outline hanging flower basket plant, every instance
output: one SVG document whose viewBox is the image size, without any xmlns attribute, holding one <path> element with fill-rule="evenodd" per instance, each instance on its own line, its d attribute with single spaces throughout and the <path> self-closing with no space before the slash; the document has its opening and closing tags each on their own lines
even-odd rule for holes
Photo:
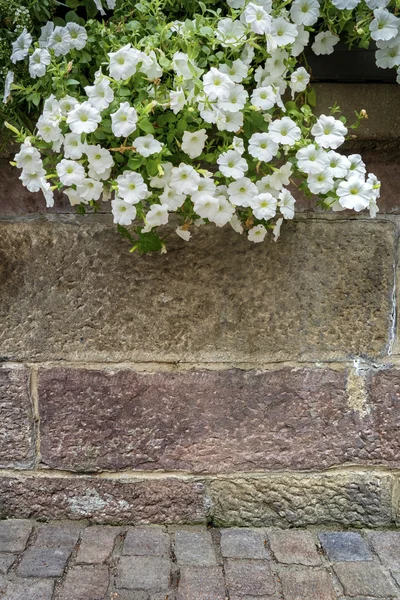
<svg viewBox="0 0 400 600">
<path fill-rule="evenodd" d="M 175 212 L 180 223 L 175 233 L 189 241 L 193 229 L 207 223 L 230 227 L 253 242 L 262 242 L 270 229 L 277 240 L 284 219 L 293 219 L 297 192 L 314 196 L 318 205 L 331 210 L 367 211 L 375 217 L 381 184 L 373 174 L 368 174 L 360 155 L 343 156 L 338 150 L 366 114 L 364 110 L 343 117 L 333 99 L 330 114 L 315 116 L 316 97 L 310 82 L 306 50 L 322 58 L 333 53 L 339 41 L 366 48 L 376 42 L 376 64 L 386 69 L 400 66 L 400 35 L 395 3 L 384 0 L 157 0 L 107 0 L 103 8 L 100 0 L 67 0 L 68 11 L 49 0 L 39 16 L 15 9 L 13 35 L 2 47 L 4 82 L 4 120 L 22 145 L 13 162 L 21 171 L 20 180 L 32 192 L 42 191 L 49 207 L 53 206 L 55 190 L 62 190 L 80 214 L 100 208 L 102 202 L 110 202 L 114 221 L 123 235 L 142 253 L 166 248 L 157 231 Z"/>
</svg>

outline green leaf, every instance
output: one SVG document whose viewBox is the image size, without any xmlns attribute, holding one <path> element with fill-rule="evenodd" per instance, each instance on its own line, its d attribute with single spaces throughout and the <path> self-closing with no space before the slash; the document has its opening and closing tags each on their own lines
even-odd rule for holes
<svg viewBox="0 0 400 600">
<path fill-rule="evenodd" d="M 314 88 L 312 88 L 309 92 L 308 90 L 307 97 L 308 103 L 313 107 L 317 106 L 316 105 L 316 93 Z"/>
<path fill-rule="evenodd" d="M 138 126 L 141 130 L 147 134 L 151 134 L 155 131 L 152 123 L 147 119 L 144 119 L 138 122 Z"/>
<path fill-rule="evenodd" d="M 125 97 L 132 96 L 132 92 L 129 88 L 125 87 L 121 87 L 119 90 L 118 94 L 123 97 Z"/>
<path fill-rule="evenodd" d="M 65 2 L 68 7 L 74 9 L 78 8 L 80 3 L 79 0 L 66 0 L 66 2 Z"/>
<path fill-rule="evenodd" d="M 70 79 L 66 80 L 66 85 L 71 86 L 78 85 L 81 83 L 77 80 L 73 79 Z"/>
<path fill-rule="evenodd" d="M 127 165 L 129 169 L 133 170 L 134 171 L 138 170 L 142 165 L 142 160 L 141 158 L 133 157 L 131 158 L 130 158 Z"/>
<path fill-rule="evenodd" d="M 136 240 L 127 229 L 119 224 L 117 225 L 117 229 L 121 236 L 129 240 L 132 244 L 136 244 Z"/>
<path fill-rule="evenodd" d="M 70 22 L 74 22 L 78 24 L 81 24 L 81 20 L 80 18 L 75 11 L 70 11 L 65 15 L 65 19 L 66 23 Z"/>
<path fill-rule="evenodd" d="M 163 245 L 161 240 L 155 232 L 151 231 L 147 233 L 142 233 L 140 229 L 138 232 L 139 238 L 137 245 L 137 249 L 139 253 L 144 254 L 150 252 L 160 251 Z"/>
<path fill-rule="evenodd" d="M 164 126 L 165 124 L 174 122 L 176 121 L 178 117 L 172 112 L 167 112 L 162 115 L 161 115 L 157 118 L 157 122 L 160 126 Z"/>
</svg>

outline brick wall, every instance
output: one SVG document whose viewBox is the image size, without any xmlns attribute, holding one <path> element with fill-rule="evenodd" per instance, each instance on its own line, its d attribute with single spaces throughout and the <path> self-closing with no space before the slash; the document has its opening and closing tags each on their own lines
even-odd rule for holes
<svg viewBox="0 0 400 600">
<path fill-rule="evenodd" d="M 231 230 L 199 230 L 188 245 L 172 233 L 168 254 L 142 257 L 128 253 L 129 246 L 117 235 L 108 213 L 81 218 L 74 215 L 62 198 L 54 211 L 45 213 L 41 198 L 23 189 L 4 155 L 0 171 L 0 517 L 85 518 L 107 523 L 184 522 L 210 522 L 220 525 L 281 525 L 335 524 L 357 526 L 388 526 L 400 521 L 399 504 L 400 434 L 400 360 L 396 329 L 396 277 L 400 215 L 400 153 L 396 147 L 400 124 L 394 110 L 400 88 L 389 85 L 336 86 L 319 84 L 320 111 L 326 110 L 334 95 L 347 110 L 366 108 L 370 117 L 352 144 L 352 151 L 363 149 L 370 169 L 384 180 L 380 213 L 374 222 L 365 215 L 320 213 L 303 202 L 295 221 L 284 228 L 280 242 L 251 245 Z"/>
</svg>

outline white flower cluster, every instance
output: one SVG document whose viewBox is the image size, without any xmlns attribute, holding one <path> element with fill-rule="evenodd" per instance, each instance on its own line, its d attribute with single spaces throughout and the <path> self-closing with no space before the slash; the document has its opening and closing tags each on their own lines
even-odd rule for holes
<svg viewBox="0 0 400 600">
<path fill-rule="evenodd" d="M 298 110 L 291 111 L 283 95 L 290 90 L 292 98 L 306 91 L 310 77 L 304 66 L 295 68 L 296 58 L 309 42 L 309 30 L 319 18 L 320 6 L 317 0 L 293 0 L 290 10 L 272 11 L 271 0 L 227 0 L 232 9 L 241 9 L 238 18 L 220 18 L 215 27 L 213 43 L 223 49 L 220 62 L 204 69 L 188 53 L 177 49 L 168 58 L 153 49 L 142 50 L 129 43 L 109 53 L 106 69 L 97 71 L 93 83 L 84 87 L 85 95 L 46 98 L 35 136 L 25 140 L 15 158 L 17 166 L 22 168 L 21 180 L 31 192 L 43 190 L 48 206 L 53 206 L 53 189 L 63 187 L 72 205 L 110 199 L 115 223 L 126 227 L 139 219 L 144 234 L 167 223 L 170 213 L 176 212 L 186 219 L 176 233 L 186 241 L 190 238 L 189 226 L 211 222 L 220 227 L 230 224 L 237 233 L 246 232 L 250 241 L 262 242 L 270 228 L 276 241 L 284 219 L 293 219 L 295 212 L 294 185 L 301 176 L 310 192 L 318 196 L 334 210 L 369 210 L 372 217 L 376 215 L 380 184 L 372 173 L 368 175 L 360 155 L 343 156 L 336 151 L 344 142 L 348 131 L 343 122 L 331 115 L 304 118 Z M 87 32 L 73 22 L 64 28 L 45 25 L 37 49 L 30 55 L 29 66 L 32 77 L 42 76 L 51 58 L 85 46 Z M 368 0 L 375 8 L 370 33 L 382 45 L 398 37 L 398 19 L 388 12 L 379 0 Z M 328 31 L 317 34 L 312 48 L 317 54 L 330 54 L 339 38 Z M 36 139 L 48 144 L 55 158 L 55 174 L 46 172 L 38 149 L 34 147 Z M 169 114 L 176 123 L 185 116 L 185 127 L 168 138 L 155 120 Z M 15 43 L 12 60 L 21 60 L 28 55 L 32 40 L 26 30 Z M 254 39 L 265 41 L 264 61 L 255 60 Z M 185 23 L 174 22 L 171 31 L 184 36 Z M 355 0 L 336 0 L 347 9 Z M 392 50 L 395 46 L 384 46 L 378 52 Z M 97 135 L 106 122 L 105 134 Z M 146 160 L 154 172 L 149 173 Z M 146 133 L 146 122 L 152 133 Z"/>
</svg>

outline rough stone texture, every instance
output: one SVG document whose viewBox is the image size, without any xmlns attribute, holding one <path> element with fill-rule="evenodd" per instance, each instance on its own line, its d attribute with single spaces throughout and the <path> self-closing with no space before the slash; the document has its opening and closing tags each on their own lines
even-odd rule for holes
<svg viewBox="0 0 400 600">
<path fill-rule="evenodd" d="M 237 529 L 231 528 L 233 529 L 225 529 L 221 530 L 220 546 L 222 556 L 226 558 L 264 559 L 269 558 L 270 557 L 265 544 L 265 531 Z"/>
<path fill-rule="evenodd" d="M 283 591 L 285 600 L 336 600 L 336 595 L 328 572 L 324 570 L 318 570 L 303 568 L 294 567 L 286 569 L 281 569 L 279 573 L 281 578 Z"/>
<path fill-rule="evenodd" d="M 202 567 L 188 566 L 181 569 L 181 573 L 178 591 L 178 600 L 211 600 L 225 600 L 225 584 L 221 567 Z"/>
<path fill-rule="evenodd" d="M 0 552 L 21 552 L 25 547 L 32 530 L 32 522 L 14 519 L 0 522 Z"/>
<path fill-rule="evenodd" d="M 79 548 L 76 560 L 77 563 L 92 564 L 100 564 L 107 560 L 110 556 L 114 547 L 116 537 L 119 531 L 115 528 L 104 526 L 93 526 L 85 529 Z"/>
<path fill-rule="evenodd" d="M 144 528 L 140 527 L 136 527 L 128 530 L 124 542 L 122 554 L 126 555 L 139 556 L 145 555 L 150 556 L 168 557 L 170 553 L 170 536 L 160 528 L 152 527 L 148 527 Z"/>
<path fill-rule="evenodd" d="M 192 472 L 221 472 L 257 470 L 306 469 L 320 469 L 346 463 L 385 463 L 386 456 L 399 464 L 400 442 L 394 424 L 385 441 L 377 429 L 386 415 L 378 403 L 369 415 L 360 415 L 349 403 L 346 391 L 347 372 L 324 369 L 289 369 L 263 372 L 234 370 L 142 373 L 128 370 L 106 371 L 54 368 L 39 370 L 39 394 L 41 410 L 41 451 L 43 463 L 52 468 L 86 471 L 102 469 L 117 470 L 128 468 L 174 470 L 188 470 Z M 368 445 L 373 438 L 371 453 Z"/>
<path fill-rule="evenodd" d="M 213 566 L 217 564 L 215 552 L 212 541 L 211 534 L 209 531 L 178 530 L 175 535 L 175 553 L 178 565 Z"/>
<path fill-rule="evenodd" d="M 353 532 L 329 532 L 327 533 L 323 533 L 318 536 L 323 548 L 331 562 L 360 561 L 369 561 L 373 560 L 373 555 L 361 535 Z"/>
<path fill-rule="evenodd" d="M 400 532 L 390 531 L 392 532 L 374 532 L 369 534 L 368 536 L 371 541 L 375 551 L 384 565 L 389 568 L 400 572 Z"/>
<path fill-rule="evenodd" d="M 118 565 L 117 586 L 133 590 L 138 589 L 155 592 L 163 592 L 168 590 L 170 579 L 170 564 L 169 559 L 147 556 L 122 556 Z"/>
<path fill-rule="evenodd" d="M 127 523 L 131 524 L 150 523 L 200 523 L 206 521 L 206 513 L 203 504 L 203 492 L 201 484 L 172 478 L 149 481 L 145 480 L 135 480 L 119 481 L 90 478 L 65 478 L 18 476 L 14 477 L 0 477 L 0 518 L 15 516 L 23 518 L 69 519 L 87 519 L 99 523 Z"/>
<path fill-rule="evenodd" d="M 393 272 L 394 225 L 388 222 L 352 221 L 299 220 L 286 226 L 278 243 L 252 244 L 228 228 L 217 232 L 211 227 L 196 232 L 189 245 L 173 234 L 167 255 L 139 256 L 128 253 L 129 245 L 118 236 L 114 228 L 99 223 L 23 222 L 18 223 L 4 222 L 0 225 L 0 320 L 4 325 L 0 333 L 0 352 L 11 359 L 60 359 L 94 361 L 147 360 L 212 361 L 258 361 L 296 359 L 318 360 L 350 357 L 354 355 L 382 356 L 385 352 L 390 321 Z"/>
<path fill-rule="evenodd" d="M 36 547 L 27 549 L 17 569 L 18 575 L 24 577 L 37 577 L 41 578 L 54 577 L 58 577 L 62 575 L 68 559 L 71 553 L 71 549 L 63 548 L 39 548 Z"/>
<path fill-rule="evenodd" d="M 374 563 L 368 562 L 359 563 L 355 562 L 334 563 L 333 568 L 343 587 L 345 595 L 353 596 L 371 596 L 380 598 L 391 597 L 395 597 L 398 595 L 393 581 L 388 573 L 383 570 L 381 566 Z"/>
<path fill-rule="evenodd" d="M 253 596 L 272 595 L 276 589 L 276 585 L 274 576 L 267 561 L 263 560 L 249 560 L 227 559 L 225 562 L 225 573 L 226 583 L 229 590 L 230 594 L 235 595 L 242 596 L 246 595 Z"/>
<path fill-rule="evenodd" d="M 400 134 L 400 115 L 395 113 L 392 107 L 400 105 L 400 89 L 394 85 L 386 85 L 369 83 L 361 84 L 314 83 L 317 100 L 316 112 L 320 114 L 329 114 L 331 105 L 335 102 L 341 107 L 341 112 L 349 118 L 349 124 L 354 111 L 367 110 L 368 119 L 363 121 L 359 128 L 354 133 L 359 140 L 386 140 L 398 138 Z"/>
<path fill-rule="evenodd" d="M 29 394 L 29 374 L 27 370 L 22 368 L 0 368 L 0 414 L 1 418 L 0 439 L 0 468 L 8 467 L 17 468 L 28 468 L 34 465 L 34 440 L 32 412 Z M 3 321 L 0 317 L 1 329 L 3 326 Z M 2 269 L 1 260 L 0 261 L 0 274 Z"/>
<path fill-rule="evenodd" d="M 41 410 L 41 450 L 43 463 L 52 468 L 82 471 L 135 469 L 186 470 L 194 473 L 275 470 L 319 470 L 343 464 L 370 464 L 400 468 L 400 370 L 379 371 L 369 382 L 370 399 L 366 395 L 363 407 L 353 402 L 346 387 L 349 372 L 326 369 L 280 369 L 271 371 L 209 370 L 146 373 L 130 370 L 102 371 L 96 370 L 53 368 L 39 370 L 39 394 Z"/>
<path fill-rule="evenodd" d="M 307 566 L 317 566 L 321 564 L 320 558 L 317 552 L 314 539 L 311 533 L 307 531 L 276 531 L 268 531 L 268 537 L 270 544 L 271 550 L 274 554 L 277 561 L 286 564 L 299 564 Z"/>
<path fill-rule="evenodd" d="M 109 581 L 108 567 L 104 566 L 84 567 L 77 566 L 68 571 L 62 590 L 59 596 L 59 600 L 98 600 L 106 597 Z"/>
<path fill-rule="evenodd" d="M 42 548 L 66 548 L 72 550 L 78 540 L 80 534 L 81 528 L 79 524 L 70 523 L 66 524 L 44 525 L 38 529 L 35 541 L 35 546 Z"/>
<path fill-rule="evenodd" d="M 13 563 L 16 561 L 16 555 L 8 553 L 3 553 L 5 554 L 0 554 L 0 574 L 5 574 Z"/>
<path fill-rule="evenodd" d="M 211 504 L 210 512 L 213 524 L 224 527 L 233 526 L 301 526 L 313 524 L 342 524 L 348 526 L 370 526 L 375 527 L 389 525 L 392 521 L 392 511 L 391 500 L 392 480 L 390 476 L 376 473 L 345 472 L 320 475 L 305 475 L 283 474 L 264 477 L 237 477 L 233 480 L 226 478 L 209 480 L 206 487 L 206 494 Z"/>
<path fill-rule="evenodd" d="M 50 579 L 34 579 L 31 578 L 27 579 L 17 579 L 9 583 L 7 587 L 7 593 L 6 600 L 30 600 L 51 600 L 54 586 L 54 581 Z"/>
</svg>

